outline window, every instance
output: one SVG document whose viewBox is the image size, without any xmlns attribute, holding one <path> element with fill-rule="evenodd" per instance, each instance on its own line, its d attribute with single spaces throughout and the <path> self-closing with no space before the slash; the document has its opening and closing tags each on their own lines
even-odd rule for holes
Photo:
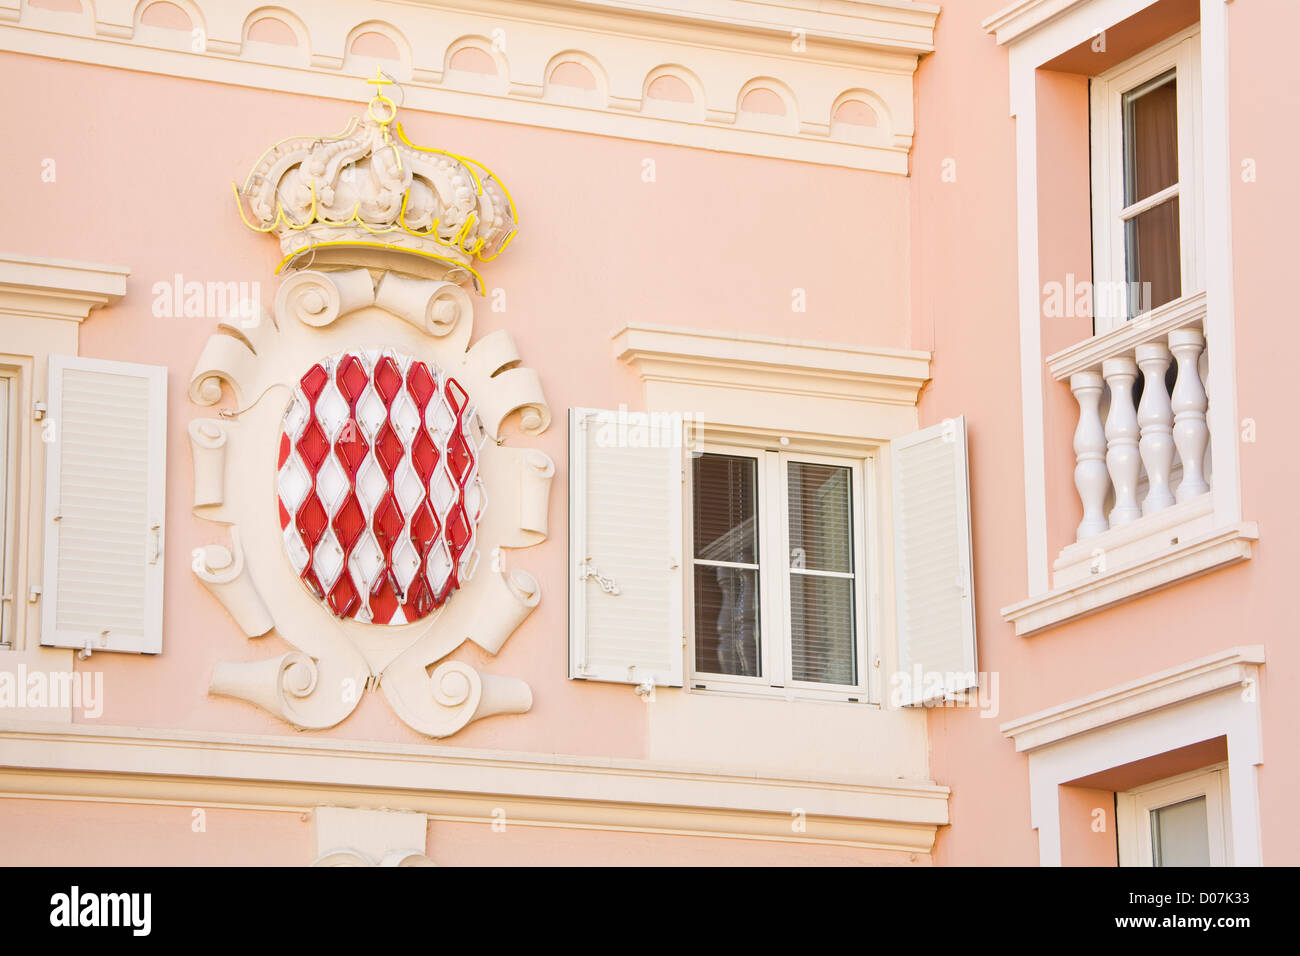
<svg viewBox="0 0 1300 956">
<path fill-rule="evenodd" d="M 863 475 L 864 463 L 783 452 L 717 448 L 692 457 L 691 478 L 694 686 L 698 688 L 841 690 L 854 699 L 866 699 L 862 663 L 866 654 L 864 567 Z"/>
<path fill-rule="evenodd" d="M 614 337 L 622 358 L 642 374 L 651 411 L 569 409 L 569 678 L 631 685 L 649 699 L 658 688 L 736 692 L 777 705 L 791 699 L 867 702 L 891 709 L 924 704 L 975 686 L 975 645 L 965 418 L 958 416 L 915 432 L 915 397 L 928 375 L 928 355 L 667 327 L 628 325 Z M 746 703 L 737 712 L 769 705 Z"/>
<path fill-rule="evenodd" d="M 1095 311 L 1099 333 L 1203 287 L 1199 272 L 1200 212 L 1199 32 L 1193 28 L 1093 79 L 1091 91 Z"/>
<path fill-rule="evenodd" d="M 1221 866 L 1232 865 L 1231 833 L 1226 764 L 1137 788 L 1118 796 L 1120 865 L 1158 867 Z"/>
</svg>

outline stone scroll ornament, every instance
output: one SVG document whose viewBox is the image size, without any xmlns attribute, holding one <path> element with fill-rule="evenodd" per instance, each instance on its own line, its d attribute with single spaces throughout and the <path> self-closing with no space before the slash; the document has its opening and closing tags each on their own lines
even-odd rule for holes
<svg viewBox="0 0 1300 956">
<path fill-rule="evenodd" d="M 499 255 L 517 228 L 513 203 L 494 175 L 470 160 L 410 145 L 383 93 L 340 136 L 291 139 L 268 151 L 236 193 L 245 223 L 281 241 L 284 277 L 270 310 L 246 301 L 220 322 L 199 356 L 188 389 L 192 404 L 224 407 L 189 423 L 197 515 L 227 529 L 220 542 L 194 549 L 191 570 L 248 639 L 285 642 L 261 661 L 217 664 L 208 691 L 257 705 L 301 730 L 332 727 L 347 718 L 367 691 L 379 690 L 400 719 L 423 735 L 442 738 L 485 716 L 529 711 L 532 691 L 521 679 L 485 673 L 449 655 L 467 640 L 494 655 L 540 601 L 539 584 L 509 556 L 546 539 L 546 512 L 554 465 L 542 451 L 504 443 L 506 426 L 526 437 L 543 433 L 552 419 L 536 372 L 523 366 L 508 330 L 495 331 L 471 345 L 472 299 L 461 283 L 479 276 L 472 263 Z"/>
</svg>

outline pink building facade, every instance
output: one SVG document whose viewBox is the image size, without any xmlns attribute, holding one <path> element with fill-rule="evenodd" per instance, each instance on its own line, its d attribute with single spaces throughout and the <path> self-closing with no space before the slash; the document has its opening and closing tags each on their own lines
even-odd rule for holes
<svg viewBox="0 0 1300 956">
<path fill-rule="evenodd" d="M 1287 38 L 1300 17 L 1284 0 L 1032 0 L 952 3 L 590 2 L 254 3 L 0 0 L 0 69 L 11 136 L 0 266 L 0 861 L 6 864 L 319 865 L 729 864 L 1246 866 L 1300 861 L 1287 795 L 1300 783 L 1281 683 L 1300 668 L 1287 581 L 1300 533 L 1288 496 L 1296 462 L 1276 393 L 1295 328 L 1276 315 L 1289 277 L 1284 222 L 1297 207 Z"/>
</svg>

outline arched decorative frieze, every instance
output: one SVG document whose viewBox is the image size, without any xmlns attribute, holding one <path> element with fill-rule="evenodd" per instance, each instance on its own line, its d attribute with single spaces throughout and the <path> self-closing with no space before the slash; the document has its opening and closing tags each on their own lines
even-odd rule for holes
<svg viewBox="0 0 1300 956">
<path fill-rule="evenodd" d="M 16 1 L 11 18 L 19 19 L 35 28 L 44 28 L 54 32 L 65 32 L 77 36 L 94 35 L 96 19 L 91 0 L 23 0 L 21 11 Z"/>
<path fill-rule="evenodd" d="M 791 134 L 796 134 L 800 128 L 798 104 L 793 93 L 787 85 L 774 77 L 762 76 L 748 80 L 740 89 L 736 102 L 736 121 L 738 125 Z"/>
<path fill-rule="evenodd" d="M 304 67 L 310 64 L 312 51 L 310 33 L 304 21 L 295 14 L 282 7 L 266 6 L 255 9 L 245 18 L 241 32 L 241 54 L 251 59 Z"/>
<path fill-rule="evenodd" d="M 191 0 L 142 0 L 135 10 L 133 35 L 140 42 L 153 46 L 182 51 L 200 51 L 206 47 L 206 32 L 200 10 Z"/>
<path fill-rule="evenodd" d="M 195 28 L 203 29 L 204 20 L 201 12 L 193 0 L 142 0 L 136 7 L 135 20 L 136 26 L 174 31 L 189 31 Z"/>
<path fill-rule="evenodd" d="M 704 87 L 698 76 L 681 64 L 664 64 L 653 69 L 647 73 L 642 84 L 641 111 L 647 115 L 678 120 L 703 121 L 706 110 L 706 96 Z"/>
<path fill-rule="evenodd" d="M 889 143 L 892 138 L 892 123 L 888 106 L 880 96 L 866 89 L 859 88 L 844 91 L 833 101 L 830 112 L 830 135 L 837 139 L 866 143 Z"/>
<path fill-rule="evenodd" d="M 349 74 L 372 74 L 375 65 L 402 82 L 402 107 L 690 146 L 905 174 L 913 129 L 913 77 L 919 57 L 931 52 L 936 9 L 903 4 L 879 6 L 868 19 L 851 11 L 755 6 L 743 0 L 719 0 L 702 11 L 591 5 L 568 10 L 562 22 L 524 9 L 507 23 L 474 0 L 395 5 L 377 22 L 368 0 L 335 0 L 328 4 L 267 6 L 254 0 L 103 0 L 74 14 L 22 4 L 12 28 L 39 32 L 48 55 L 124 68 L 164 69 L 180 76 L 339 98 L 353 88 Z M 866 87 L 878 95 L 888 117 L 889 136 L 863 139 L 853 124 L 836 124 L 846 135 L 831 134 L 834 99 L 848 88 Z M 740 112 L 739 87 L 758 74 L 778 79 L 797 107 L 793 133 L 766 113 Z M 672 64 L 694 79 L 690 109 L 677 99 L 647 94 L 647 65 Z M 551 82 L 557 58 L 581 63 L 595 77 L 599 95 Z M 261 41 L 247 34 L 253 23 L 270 16 L 290 26 L 300 41 L 294 48 Z M 458 52 L 471 46 L 497 66 L 493 74 L 446 67 Z M 192 27 L 159 15 L 159 25 L 139 21 L 148 6 L 168 2 L 186 12 Z M 354 49 L 355 41 L 369 32 L 389 38 L 397 51 L 395 62 L 386 51 Z M 148 57 L 148 46 L 188 55 L 161 63 Z M 734 29 L 738 15 L 749 28 Z M 790 55 L 772 55 L 790 45 Z"/>
<path fill-rule="evenodd" d="M 345 72 L 362 76 L 372 75 L 378 66 L 395 79 L 405 82 L 411 80 L 413 63 L 411 45 L 401 30 L 389 22 L 376 20 L 369 20 L 353 27 L 348 33 L 344 43 L 344 52 L 342 68 Z"/>
<path fill-rule="evenodd" d="M 31 8 L 42 9 L 64 13 L 82 13 L 86 9 L 81 0 L 25 0 L 26 5 Z"/>
<path fill-rule="evenodd" d="M 609 101 L 609 83 L 608 74 L 600 63 L 584 52 L 576 50 L 566 50 L 550 58 L 545 69 L 544 96 L 557 102 L 604 109 Z"/>
<path fill-rule="evenodd" d="M 468 35 L 459 37 L 448 45 L 443 58 L 442 73 L 443 83 L 454 88 L 505 94 L 510 88 L 510 64 L 505 52 L 486 35 Z"/>
</svg>

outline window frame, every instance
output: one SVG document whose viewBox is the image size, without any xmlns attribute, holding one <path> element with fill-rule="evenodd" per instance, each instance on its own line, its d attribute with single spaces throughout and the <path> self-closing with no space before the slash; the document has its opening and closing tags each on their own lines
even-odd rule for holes
<svg viewBox="0 0 1300 956">
<path fill-rule="evenodd" d="M 1129 315 L 1129 297 L 1126 226 L 1133 218 L 1177 195 L 1178 200 L 1181 290 L 1175 301 L 1204 291 L 1204 227 L 1202 83 L 1200 29 L 1199 22 L 1093 78 L 1089 89 L 1092 238 L 1093 244 L 1094 332 L 1095 336 L 1120 327 L 1146 313 Z M 1130 205 L 1125 202 L 1127 152 L 1124 127 L 1124 95 L 1173 69 L 1177 83 L 1178 181 L 1176 185 Z M 1125 289 L 1123 311 L 1118 316 L 1103 308 L 1111 289 Z"/>
<path fill-rule="evenodd" d="M 692 443 L 684 478 L 684 555 L 691 572 L 683 576 L 685 590 L 687 686 L 691 692 L 740 693 L 789 700 L 806 699 L 878 704 L 872 655 L 876 646 L 876 606 L 879 589 L 873 586 L 878 564 L 868 559 L 876 553 L 875 454 L 859 457 L 833 456 L 791 445 L 772 448 L 764 441 L 752 445 L 711 441 Z M 759 656 L 763 677 L 720 675 L 696 669 L 694 498 L 693 460 L 704 453 L 756 459 L 756 512 L 763 516 L 779 515 L 781 520 L 759 518 L 758 552 L 759 610 Z M 855 684 L 845 686 L 792 679 L 788 470 L 789 462 L 827 465 L 849 469 L 853 567 Z"/>
<path fill-rule="evenodd" d="M 0 648 L 11 649 L 16 646 L 15 635 L 20 598 L 15 589 L 17 582 L 16 554 L 18 533 L 17 502 L 21 473 L 19 469 L 20 448 L 16 414 L 20 406 L 22 380 L 20 367 L 0 361 L 0 393 L 3 397 L 3 408 L 0 412 Z"/>
<path fill-rule="evenodd" d="M 1232 821 L 1226 761 L 1202 769 L 1142 786 L 1118 795 L 1117 804 L 1117 822 L 1120 866 L 1139 867 L 1154 867 L 1154 854 L 1151 830 L 1152 816 L 1158 810 L 1200 797 L 1205 797 L 1209 840 L 1210 867 L 1233 866 L 1232 837 Z"/>
</svg>

